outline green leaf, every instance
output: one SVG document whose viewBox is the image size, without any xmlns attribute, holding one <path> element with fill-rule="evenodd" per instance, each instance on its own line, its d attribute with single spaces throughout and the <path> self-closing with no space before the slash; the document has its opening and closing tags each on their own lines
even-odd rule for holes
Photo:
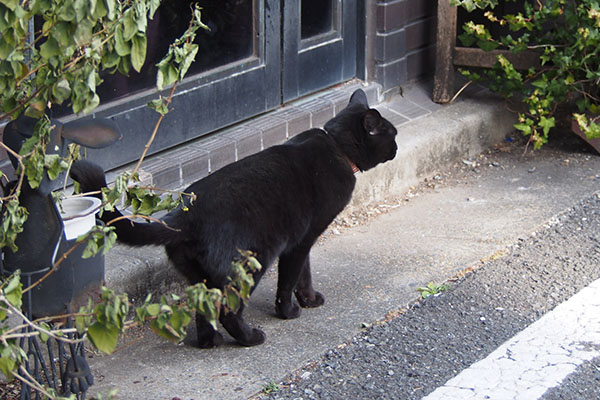
<svg viewBox="0 0 600 400">
<path fill-rule="evenodd" d="M 555 127 L 555 117 L 547 118 L 543 116 L 540 119 L 539 125 L 541 126 L 545 136 L 547 136 L 551 128 Z"/>
<path fill-rule="evenodd" d="M 110 21 L 114 21 L 116 19 L 117 15 L 116 13 L 117 9 L 117 1 L 119 0 L 104 0 L 104 3 L 106 7 L 107 11 L 107 16 Z"/>
<path fill-rule="evenodd" d="M 160 5 L 160 0 L 150 0 L 149 18 L 151 18 L 152 19 L 156 11 Z"/>
<path fill-rule="evenodd" d="M 83 114 L 88 114 L 92 112 L 100 103 L 100 99 L 98 95 L 99 94 L 94 93 L 92 97 L 88 100 L 86 105 L 83 110 Z"/>
<path fill-rule="evenodd" d="M 161 90 L 177 81 L 178 77 L 178 73 L 176 69 L 170 64 L 166 64 L 166 65 L 158 68 L 156 85 L 159 90 Z"/>
<path fill-rule="evenodd" d="M 226 289 L 225 293 L 227 302 L 227 306 L 228 306 L 230 310 L 234 312 L 238 310 L 241 302 L 239 296 L 235 291 L 230 288 Z"/>
<path fill-rule="evenodd" d="M 60 46 L 65 47 L 70 46 L 73 42 L 73 26 L 70 22 L 60 21 L 52 28 L 51 33 L 52 37 L 57 41 Z"/>
<path fill-rule="evenodd" d="M 91 12 L 90 7 L 95 1 L 96 0 L 74 0 L 74 2 L 73 6 L 75 10 L 76 16 L 76 21 L 78 21 L 78 23 L 82 22 Z"/>
<path fill-rule="evenodd" d="M 532 131 L 531 125 L 524 123 L 518 123 L 514 125 L 514 128 L 520 131 L 525 135 L 530 135 Z"/>
<path fill-rule="evenodd" d="M 52 57 L 55 56 L 59 56 L 60 54 L 60 48 L 57 42 L 53 37 L 49 37 L 44 44 L 41 45 L 40 50 L 40 54 L 43 58 L 47 60 Z"/>
<path fill-rule="evenodd" d="M 63 160 L 62 160 L 60 156 L 56 154 L 49 154 L 51 155 L 46 154 L 45 157 L 44 166 L 47 172 L 48 176 L 51 180 L 55 180 L 59 176 L 61 172 L 65 171 L 68 167 L 68 164 Z"/>
<path fill-rule="evenodd" d="M 117 66 L 120 60 L 120 56 L 114 51 L 105 51 L 102 57 L 102 62 L 103 68 L 108 69 L 109 69 L 113 68 Z"/>
<path fill-rule="evenodd" d="M 190 314 L 185 311 L 181 309 L 175 309 L 170 319 L 170 325 L 177 331 L 181 333 L 182 339 L 185 334 L 185 327 L 191 322 L 191 318 Z"/>
<path fill-rule="evenodd" d="M 476 38 L 466 33 L 465 33 L 458 35 L 458 39 L 459 39 L 463 46 L 468 47 L 472 46 L 477 40 Z"/>
<path fill-rule="evenodd" d="M 491 51 L 497 48 L 500 45 L 496 42 L 492 41 L 488 41 L 480 40 L 481 41 L 477 41 L 477 44 L 482 50 L 487 51 Z"/>
<path fill-rule="evenodd" d="M 82 256 L 83 259 L 88 259 L 94 257 L 99 252 L 100 246 L 97 240 L 96 241 L 97 238 L 93 235 L 87 243 L 83 253 Z M 82 241 L 84 237 L 83 236 Z"/>
<path fill-rule="evenodd" d="M 160 98 L 161 99 L 156 99 L 151 101 L 147 104 L 149 108 L 150 108 L 162 115 L 166 115 L 169 111 L 168 107 L 164 101 L 164 99 Z"/>
<path fill-rule="evenodd" d="M 74 39 L 79 46 L 83 46 L 89 44 L 92 38 L 92 32 L 94 27 L 94 23 L 87 19 L 83 19 L 77 24 L 77 28 L 74 35 Z"/>
<path fill-rule="evenodd" d="M 71 94 L 71 90 L 70 85 L 68 80 L 62 77 L 52 88 L 52 93 L 54 98 L 53 100 L 56 104 L 60 104 L 69 98 Z"/>
<path fill-rule="evenodd" d="M 110 326 L 106 326 L 97 321 L 91 325 L 88 329 L 88 336 L 92 344 L 99 350 L 107 354 L 109 354 L 113 352 L 117 346 L 119 331 L 117 328 Z"/>
<path fill-rule="evenodd" d="M 131 50 L 131 62 L 134 69 L 139 73 L 145 61 L 147 41 L 146 36 L 139 34 L 133 37 L 132 42 L 133 44 Z"/>
<path fill-rule="evenodd" d="M 6 35 L 4 35 L 0 37 L 0 59 L 7 59 L 7 58 L 15 49 L 15 45 L 13 41 Z"/>
<path fill-rule="evenodd" d="M 42 341 L 42 342 L 46 343 L 50 337 L 49 335 L 41 331 L 40 332 L 40 338 Z M 46 323 L 45 322 L 41 322 L 40 325 L 40 327 L 47 331 L 51 331 L 51 327 Z"/>
<path fill-rule="evenodd" d="M 252 256 L 248 256 L 247 260 L 250 266 L 251 271 L 258 271 L 262 269 L 262 267 L 260 263 L 256 258 Z"/>
<path fill-rule="evenodd" d="M 102 18 L 108 14 L 108 10 L 104 0 L 97 0 L 93 11 L 92 18 L 97 19 L 95 20 Z"/>
<path fill-rule="evenodd" d="M 10 278 L 7 284 L 2 291 L 8 302 L 14 307 L 20 309 L 22 305 L 22 284 L 20 281 L 20 274 L 16 273 Z"/>
<path fill-rule="evenodd" d="M 74 21 L 76 18 L 76 12 L 72 0 L 65 0 L 60 10 L 57 14 L 60 20 L 67 21 Z"/>
<path fill-rule="evenodd" d="M 137 31 L 145 34 L 147 26 L 147 17 L 146 19 L 147 11 L 147 2 L 136 2 L 134 6 L 135 8 L 135 19 L 137 27 Z"/>
<path fill-rule="evenodd" d="M 92 317 L 87 315 L 78 315 L 75 319 L 75 326 L 77 330 L 80 334 L 84 333 L 92 321 Z M 82 307 L 79 312 L 81 314 L 87 313 L 89 311 L 84 308 L 86 307 Z M 89 303 L 88 306 L 91 307 L 91 303 Z"/>
<path fill-rule="evenodd" d="M 194 44 L 186 43 L 184 46 L 185 55 L 180 65 L 179 80 L 182 80 L 185 76 L 189 68 L 195 59 L 196 55 L 198 51 L 198 45 Z"/>
<path fill-rule="evenodd" d="M 138 31 L 138 27 L 135 18 L 134 13 L 132 8 L 130 8 L 123 14 L 123 39 L 126 41 L 130 41 Z"/>
<path fill-rule="evenodd" d="M 16 370 L 17 366 L 17 361 L 11 357 L 9 356 L 3 356 L 1 357 L 0 358 L 0 371 L 5 375 L 7 379 L 12 380 L 13 376 L 12 372 Z"/>
<path fill-rule="evenodd" d="M 466 12 L 471 12 L 476 9 L 476 7 L 472 0 L 463 0 L 461 5 L 468 11 Z"/>
<path fill-rule="evenodd" d="M 14 12 L 16 8 L 19 4 L 19 0 L 0 0 L 0 3 L 3 4 L 9 9 Z"/>
<path fill-rule="evenodd" d="M 115 32 L 115 49 L 118 55 L 122 57 L 129 55 L 131 52 L 131 44 L 127 42 L 124 38 L 122 30 L 120 26 Z"/>
<path fill-rule="evenodd" d="M 147 313 L 152 317 L 157 317 L 160 311 L 160 305 L 156 303 L 152 304 L 149 304 L 146 308 Z"/>
<path fill-rule="evenodd" d="M 28 212 L 24 207 L 20 206 L 18 200 L 14 199 L 11 199 L 3 204 L 6 206 L 6 213 L 1 222 L 2 226 L 2 230 L 0 230 L 1 239 L 0 243 L 0 247 L 8 247 L 15 253 L 19 248 L 14 244 L 17 235 L 23 231 L 23 225 L 26 221 L 28 217 Z"/>
<path fill-rule="evenodd" d="M 104 239 L 104 243 L 102 253 L 104 255 L 106 255 L 109 251 L 115 244 L 117 240 L 117 235 L 114 229 L 114 227 L 109 227 L 107 228 L 111 229 L 109 233 L 105 235 Z"/>
</svg>

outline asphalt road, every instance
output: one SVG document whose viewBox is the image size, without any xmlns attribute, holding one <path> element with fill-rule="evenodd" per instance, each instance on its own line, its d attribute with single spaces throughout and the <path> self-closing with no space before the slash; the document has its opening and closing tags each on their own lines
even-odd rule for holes
<svg viewBox="0 0 600 400">
<path fill-rule="evenodd" d="M 470 268 L 449 281 L 450 289 L 398 310 L 397 315 L 367 328 L 348 342 L 329 351 L 321 358 L 296 371 L 285 380 L 268 386 L 261 397 L 272 399 L 420 399 L 433 392 L 476 362 L 485 358 L 496 349 L 600 277 L 600 191 L 581 199 L 574 199 L 573 205 L 533 234 L 521 238 L 488 260 Z M 600 399 L 600 357 L 594 357 L 579 366 L 558 385 L 544 393 L 542 399 Z M 530 398 L 516 388 L 513 393 L 470 391 L 454 398 L 501 399 Z M 599 343 L 589 343 L 595 352 L 600 349 Z M 505 378 L 515 380 L 515 388 L 522 375 Z M 449 399 L 445 396 L 435 393 L 430 398 Z M 594 333 L 600 333 L 600 327 L 595 324 Z M 600 180 L 596 174 L 599 189 Z"/>
</svg>

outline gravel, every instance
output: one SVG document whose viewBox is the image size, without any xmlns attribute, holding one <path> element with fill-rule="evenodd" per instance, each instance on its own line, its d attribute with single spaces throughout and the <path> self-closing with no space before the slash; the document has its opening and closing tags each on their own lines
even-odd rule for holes
<svg viewBox="0 0 600 400">
<path fill-rule="evenodd" d="M 271 399 L 356 399 L 371 398 L 420 399 L 476 361 L 484 358 L 498 346 L 600 276 L 600 193 L 581 202 L 558 217 L 540 231 L 520 240 L 491 259 L 467 270 L 451 281 L 451 289 L 411 305 L 408 309 L 398 310 L 396 317 L 371 326 L 347 343 L 329 351 L 322 357 L 280 383 L 279 390 L 260 397 Z M 600 398 L 599 360 L 594 360 L 579 368 L 589 378 L 580 385 L 581 379 L 566 380 L 565 387 L 547 394 L 547 399 L 588 398 Z M 579 390 L 584 394 L 573 397 Z"/>
</svg>

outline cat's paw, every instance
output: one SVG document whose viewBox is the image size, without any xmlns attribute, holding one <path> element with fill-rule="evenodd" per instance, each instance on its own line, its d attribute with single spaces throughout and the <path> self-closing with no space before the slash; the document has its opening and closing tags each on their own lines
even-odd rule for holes
<svg viewBox="0 0 600 400">
<path fill-rule="evenodd" d="M 261 330 L 256 328 L 253 328 L 251 333 L 248 338 L 239 339 L 235 339 L 239 342 L 238 343 L 244 346 L 250 347 L 251 346 L 259 345 L 265 342 L 266 337 L 265 333 Z"/>
<path fill-rule="evenodd" d="M 324 296 L 320 292 L 314 291 L 309 294 L 302 293 L 299 289 L 295 293 L 297 300 L 301 307 L 306 308 L 313 308 L 321 306 L 324 304 L 325 300 Z"/>
<path fill-rule="evenodd" d="M 202 348 L 211 348 L 220 346 L 224 341 L 222 334 L 215 331 L 210 334 L 199 334 L 198 337 L 197 347 Z"/>
<path fill-rule="evenodd" d="M 293 319 L 298 318 L 301 314 L 301 308 L 296 304 L 293 301 L 288 303 L 282 303 L 278 301 L 276 304 L 276 311 L 280 318 L 285 319 Z"/>
</svg>

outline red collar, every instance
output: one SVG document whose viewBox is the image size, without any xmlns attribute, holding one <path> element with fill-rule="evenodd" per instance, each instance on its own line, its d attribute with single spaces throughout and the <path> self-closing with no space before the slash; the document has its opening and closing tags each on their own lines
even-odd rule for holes
<svg viewBox="0 0 600 400">
<path fill-rule="evenodd" d="M 360 172 L 360 170 L 357 165 L 353 162 L 345 155 L 344 156 L 344 157 L 352 169 L 353 173 L 356 174 L 359 172 Z"/>
<path fill-rule="evenodd" d="M 347 162 L 351 168 L 354 174 L 356 174 L 361 171 L 360 170 L 356 164 L 351 160 L 350 159 L 347 155 L 342 152 L 342 154 L 344 158 Z M 324 128 L 321 128 L 327 135 L 328 133 Z"/>
</svg>

